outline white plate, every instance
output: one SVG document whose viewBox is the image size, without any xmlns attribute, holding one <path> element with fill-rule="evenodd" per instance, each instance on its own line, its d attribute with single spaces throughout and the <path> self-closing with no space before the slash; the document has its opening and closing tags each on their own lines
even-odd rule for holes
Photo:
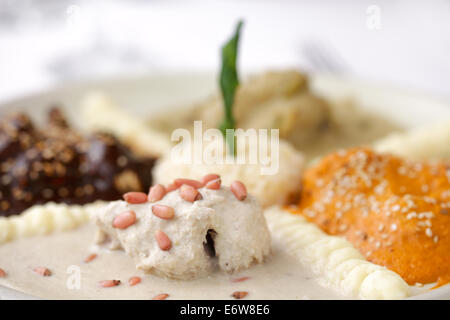
<svg viewBox="0 0 450 320">
<path fill-rule="evenodd" d="M 130 112 L 141 115 L 146 115 L 189 103 L 205 97 L 216 89 L 216 77 L 212 74 L 162 74 L 147 76 L 126 76 L 114 79 L 73 84 L 34 94 L 0 104 L 0 113 L 23 110 L 39 120 L 45 116 L 45 112 L 50 105 L 61 103 L 74 124 L 80 124 L 80 120 L 77 116 L 77 109 L 82 98 L 87 92 L 94 90 L 101 90 L 106 92 L 122 106 L 127 108 Z M 450 118 L 450 103 L 418 93 L 377 85 L 365 83 L 359 80 L 338 78 L 330 76 L 315 76 L 311 83 L 313 89 L 324 96 L 334 98 L 352 97 L 362 107 L 377 113 L 381 113 L 407 128 L 411 128 Z M 450 284 L 425 294 L 413 297 L 415 299 L 450 299 Z M 0 299 L 32 299 L 33 297 L 0 286 Z"/>
</svg>

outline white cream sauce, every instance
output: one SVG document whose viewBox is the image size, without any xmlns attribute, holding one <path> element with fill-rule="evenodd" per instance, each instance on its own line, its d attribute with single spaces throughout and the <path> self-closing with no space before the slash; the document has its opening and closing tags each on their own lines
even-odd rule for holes
<svg viewBox="0 0 450 320">
<path fill-rule="evenodd" d="M 158 294 L 165 293 L 169 294 L 169 299 L 232 299 L 231 294 L 236 291 L 248 291 L 247 299 L 348 299 L 332 289 L 319 286 L 319 279 L 306 267 L 284 250 L 282 241 L 274 237 L 273 242 L 273 254 L 264 264 L 256 265 L 239 274 L 229 274 L 218 272 L 209 277 L 186 281 L 165 279 L 146 274 L 136 268 L 131 258 L 127 257 L 123 251 L 111 251 L 93 245 L 95 229 L 94 225 L 87 225 L 67 232 L 21 239 L 0 246 L 0 267 L 7 272 L 7 277 L 0 279 L 1 285 L 35 296 L 48 299 L 151 299 Z M 31 270 L 39 265 L 49 268 L 52 272 L 52 276 L 44 277 L 36 274 Z M 119 286 L 107 288 L 99 287 L 99 280 L 122 280 Z M 142 282 L 135 286 L 129 286 L 128 279 L 133 276 L 142 277 Z M 82 261 L 92 253 L 97 253 L 98 257 L 87 264 Z M 77 281 L 76 270 L 80 271 L 80 288 L 72 287 Z M 250 278 L 242 282 L 235 282 L 231 280 L 245 276 Z"/>
</svg>

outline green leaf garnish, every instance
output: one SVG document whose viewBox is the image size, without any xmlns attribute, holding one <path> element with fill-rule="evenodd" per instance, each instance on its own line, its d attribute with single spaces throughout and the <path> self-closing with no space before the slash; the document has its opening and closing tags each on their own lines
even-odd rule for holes
<svg viewBox="0 0 450 320">
<path fill-rule="evenodd" d="M 224 136 L 226 138 L 226 129 L 235 129 L 235 120 L 233 114 L 233 107 L 236 90 L 239 84 L 239 81 L 236 64 L 238 52 L 238 48 L 240 32 L 243 22 L 239 21 L 234 34 L 230 40 L 223 46 L 221 51 L 222 63 L 220 75 L 220 87 L 224 103 L 224 118 L 219 128 Z M 234 135 L 232 138 L 228 137 L 227 141 L 229 145 L 231 154 L 234 154 Z"/>
</svg>

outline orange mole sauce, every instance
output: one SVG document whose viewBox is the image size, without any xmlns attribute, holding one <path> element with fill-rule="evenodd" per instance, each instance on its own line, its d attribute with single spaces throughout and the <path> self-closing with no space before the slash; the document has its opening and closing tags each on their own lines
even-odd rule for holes
<svg viewBox="0 0 450 320">
<path fill-rule="evenodd" d="M 418 283 L 423 284 L 437 282 L 436 288 L 450 282 L 450 162 L 420 162 L 404 160 L 390 155 L 382 155 L 365 148 L 355 148 L 345 151 L 340 151 L 329 155 L 305 173 L 303 188 L 299 205 L 293 212 L 302 214 L 310 221 L 316 224 L 328 234 L 344 236 L 371 262 L 385 266 L 401 275 L 405 281 L 412 285 Z"/>
</svg>

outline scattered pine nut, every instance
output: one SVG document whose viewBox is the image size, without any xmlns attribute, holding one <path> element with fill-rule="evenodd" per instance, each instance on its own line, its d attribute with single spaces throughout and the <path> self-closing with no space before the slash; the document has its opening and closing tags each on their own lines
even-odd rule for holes
<svg viewBox="0 0 450 320">
<path fill-rule="evenodd" d="M 128 281 L 128 282 L 130 286 L 134 286 L 140 283 L 143 280 L 140 277 L 134 276 L 135 277 L 131 277 Z"/>
<path fill-rule="evenodd" d="M 205 186 L 208 182 L 222 178 L 219 176 L 221 175 L 215 174 L 209 174 L 205 175 L 202 179 L 203 186 L 204 184 Z"/>
<path fill-rule="evenodd" d="M 51 272 L 48 268 L 44 267 L 37 267 L 32 270 L 35 272 L 35 273 L 45 277 L 50 276 L 51 276 Z"/>
<path fill-rule="evenodd" d="M 245 276 L 244 277 L 236 278 L 231 280 L 231 282 L 236 283 L 245 281 L 249 279 L 251 277 Z"/>
<path fill-rule="evenodd" d="M 212 180 L 207 183 L 206 186 L 207 189 L 216 190 L 220 189 L 221 185 L 221 180 L 220 178 L 218 179 Z"/>
<path fill-rule="evenodd" d="M 175 212 L 173 208 L 169 206 L 156 204 L 152 206 L 152 213 L 159 218 L 167 220 L 173 219 L 175 215 Z"/>
<path fill-rule="evenodd" d="M 162 231 L 161 230 L 157 230 L 155 233 L 155 238 L 161 250 L 166 251 L 170 250 L 170 249 L 172 245 L 170 238 Z"/>
<path fill-rule="evenodd" d="M 183 185 L 183 184 L 191 186 L 197 189 L 203 187 L 203 183 L 199 181 L 191 179 L 178 178 L 180 179 L 175 179 L 174 183 L 179 187 Z"/>
<path fill-rule="evenodd" d="M 97 254 L 91 254 L 84 259 L 84 263 L 88 263 L 95 259 L 97 256 Z"/>
<path fill-rule="evenodd" d="M 123 197 L 126 202 L 132 204 L 140 204 L 144 203 L 148 201 L 148 195 L 142 192 L 129 192 L 125 194 L 124 193 Z"/>
<path fill-rule="evenodd" d="M 242 291 L 237 291 L 232 294 L 233 299 L 234 298 L 237 299 L 241 299 L 245 298 L 248 294 L 248 292 Z"/>
<path fill-rule="evenodd" d="M 121 282 L 120 280 L 102 280 L 104 281 L 100 281 L 99 284 L 100 286 L 105 288 L 118 286 L 119 284 L 120 286 Z"/>
<path fill-rule="evenodd" d="M 199 193 L 197 189 L 189 185 L 183 184 L 180 188 L 180 197 L 186 201 L 191 202 L 193 202 L 202 198 L 201 194 Z"/>
<path fill-rule="evenodd" d="M 129 227 L 134 224 L 135 224 L 136 220 L 136 216 L 135 212 L 130 210 L 122 213 L 116 216 L 113 221 L 113 227 L 116 228 L 121 229 L 125 229 Z"/>
<path fill-rule="evenodd" d="M 6 277 L 7 274 L 6 273 L 1 267 L 0 270 L 0 278 L 2 278 Z"/>
<path fill-rule="evenodd" d="M 153 298 L 152 300 L 164 300 L 168 298 L 170 296 L 167 294 L 160 294 L 154 297 Z"/>
<path fill-rule="evenodd" d="M 148 201 L 153 202 L 161 200 L 165 195 L 166 193 L 166 189 L 163 185 L 159 184 L 152 186 L 150 189 L 148 197 Z"/>
<path fill-rule="evenodd" d="M 241 201 L 245 200 L 247 196 L 247 191 L 245 186 L 242 182 L 238 181 L 234 181 L 230 186 L 230 188 L 233 193 L 238 200 Z"/>
</svg>

